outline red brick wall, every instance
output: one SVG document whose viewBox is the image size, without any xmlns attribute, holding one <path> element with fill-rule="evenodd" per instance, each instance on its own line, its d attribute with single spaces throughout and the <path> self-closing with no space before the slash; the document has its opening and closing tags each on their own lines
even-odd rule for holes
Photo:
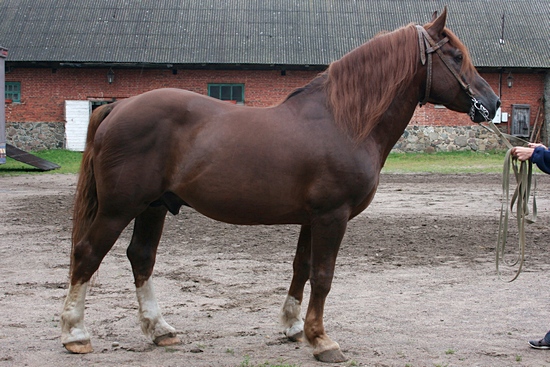
<svg viewBox="0 0 550 367">
<path fill-rule="evenodd" d="M 8 122 L 57 122 L 64 121 L 64 100 L 71 100 L 124 98 L 150 90 L 163 87 L 174 87 L 192 90 L 206 95 L 208 83 L 245 83 L 245 104 L 252 106 L 270 106 L 278 103 L 295 88 L 302 86 L 315 77 L 317 71 L 287 71 L 285 77 L 278 71 L 227 71 L 205 70 L 179 70 L 175 76 L 170 69 L 161 70 L 157 69 L 115 69 L 115 80 L 113 84 L 107 84 L 107 69 L 86 69 L 70 68 L 58 69 L 55 73 L 50 69 L 16 68 L 6 75 L 6 81 L 21 81 L 21 104 L 14 103 L 6 105 L 6 118 Z M 540 74 L 513 74 L 513 88 L 506 87 L 506 73 L 502 77 L 503 86 L 499 88 L 499 73 L 482 74 L 497 93 L 502 92 L 502 111 L 512 113 L 512 104 L 531 104 L 531 122 L 533 123 L 544 88 L 544 76 Z M 426 105 L 415 112 L 410 125 L 453 126 L 463 126 L 472 124 L 468 116 L 444 109 L 436 108 L 432 105 Z"/>
<path fill-rule="evenodd" d="M 170 69 L 162 70 L 145 69 L 141 70 L 132 69 L 122 70 L 115 69 L 115 83 L 107 84 L 107 69 L 60 69 L 53 73 L 51 69 L 16 68 L 6 75 L 6 81 L 21 81 L 21 104 L 9 104 L 6 109 L 7 121 L 27 122 L 42 121 L 50 122 L 64 121 L 64 100 L 78 100 L 110 98 L 122 99 L 154 89 L 165 87 L 173 87 L 187 89 L 198 93 L 207 94 L 207 83 L 245 83 L 245 104 L 252 106 L 270 106 L 278 103 L 292 90 L 305 84 L 316 76 L 318 72 L 298 71 L 287 71 L 285 76 L 281 76 L 280 71 L 223 71 L 201 70 L 179 70 L 175 76 Z"/>
</svg>

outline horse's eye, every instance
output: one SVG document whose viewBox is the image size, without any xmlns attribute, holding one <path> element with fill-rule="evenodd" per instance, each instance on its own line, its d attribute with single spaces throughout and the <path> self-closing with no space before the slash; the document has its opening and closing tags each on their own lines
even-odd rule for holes
<svg viewBox="0 0 550 367">
<path fill-rule="evenodd" d="M 454 58 L 457 63 L 461 63 L 463 59 L 463 55 L 461 54 L 459 54 L 454 57 Z"/>
</svg>

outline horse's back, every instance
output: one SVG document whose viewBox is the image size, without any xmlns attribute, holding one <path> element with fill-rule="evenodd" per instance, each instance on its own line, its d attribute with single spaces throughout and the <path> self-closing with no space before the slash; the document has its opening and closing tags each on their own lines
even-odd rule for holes
<svg viewBox="0 0 550 367">
<path fill-rule="evenodd" d="M 202 112 L 211 114 L 220 113 L 236 107 L 235 105 L 207 96 L 187 90 L 174 88 L 164 88 L 153 90 L 119 101 L 116 112 L 129 118 L 134 118 L 137 120 L 143 120 L 144 123 L 153 121 L 156 117 L 160 118 L 181 118 L 190 113 L 200 114 Z"/>
<path fill-rule="evenodd" d="M 187 90 L 170 88 L 154 90 L 119 101 L 97 130 L 94 140 L 100 145 L 100 149 L 106 150 L 120 156 L 127 154 L 135 154 L 135 149 L 143 150 L 154 145 L 158 145 L 166 147 L 173 139 L 184 139 L 185 135 L 182 130 L 191 129 L 212 119 L 217 115 L 225 113 L 235 107 L 231 104 Z"/>
</svg>

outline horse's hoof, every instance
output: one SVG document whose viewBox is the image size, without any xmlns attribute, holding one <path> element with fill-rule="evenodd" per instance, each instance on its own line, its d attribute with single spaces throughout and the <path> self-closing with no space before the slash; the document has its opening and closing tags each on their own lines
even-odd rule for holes
<svg viewBox="0 0 550 367">
<path fill-rule="evenodd" d="M 321 362 L 330 363 L 339 363 L 347 361 L 348 359 L 341 351 L 340 349 L 334 349 L 332 350 L 327 350 L 314 355 L 317 360 Z"/>
<path fill-rule="evenodd" d="M 175 345 L 181 343 L 181 339 L 175 334 L 174 333 L 170 333 L 158 337 L 154 339 L 154 343 L 158 346 L 162 346 L 162 347 Z"/>
<path fill-rule="evenodd" d="M 292 328 L 288 328 L 285 332 L 286 337 L 291 341 L 294 342 L 300 342 L 304 340 L 304 335 L 303 328 L 290 327 Z"/>
<path fill-rule="evenodd" d="M 90 341 L 88 340 L 86 341 L 79 341 L 71 342 L 64 344 L 64 347 L 70 352 L 76 354 L 85 354 L 93 352 L 93 349 Z"/>
</svg>

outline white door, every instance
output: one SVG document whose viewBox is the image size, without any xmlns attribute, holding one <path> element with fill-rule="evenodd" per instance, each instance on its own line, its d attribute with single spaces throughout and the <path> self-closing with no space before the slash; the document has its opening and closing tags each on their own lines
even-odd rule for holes
<svg viewBox="0 0 550 367">
<path fill-rule="evenodd" d="M 66 122 L 65 127 L 65 135 L 66 149 L 74 151 L 84 151 L 87 131 L 91 110 L 91 105 L 90 101 L 74 100 L 65 100 L 65 118 Z"/>
</svg>

